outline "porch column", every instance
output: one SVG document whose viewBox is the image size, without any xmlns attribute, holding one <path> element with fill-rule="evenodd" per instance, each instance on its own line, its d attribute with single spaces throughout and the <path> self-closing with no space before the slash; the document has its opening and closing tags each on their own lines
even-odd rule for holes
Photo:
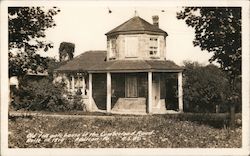
<svg viewBox="0 0 250 156">
<path fill-rule="evenodd" d="M 152 113 L 152 72 L 148 72 L 148 113 Z"/>
<path fill-rule="evenodd" d="M 178 75 L 178 98 L 179 112 L 183 112 L 183 91 L 182 86 L 183 88 L 182 83 L 182 72 L 179 72 Z"/>
<path fill-rule="evenodd" d="M 93 74 L 89 73 L 89 97 L 88 95 L 89 99 L 89 108 L 91 112 L 92 110 L 92 75 Z"/>
<path fill-rule="evenodd" d="M 74 74 L 72 77 L 72 89 L 74 93 L 75 90 L 75 83 Z"/>
<path fill-rule="evenodd" d="M 106 106 L 108 114 L 110 111 L 111 113 L 111 75 L 109 71 L 107 74 L 107 99 L 106 103 L 107 105 Z"/>
<path fill-rule="evenodd" d="M 85 78 L 86 77 L 82 76 L 82 86 L 83 84 L 82 89 L 82 95 L 85 96 L 86 83 Z"/>
<path fill-rule="evenodd" d="M 67 90 L 70 91 L 70 84 L 71 82 L 69 76 L 68 77 L 65 73 L 64 76 L 66 78 L 67 84 Z"/>
</svg>

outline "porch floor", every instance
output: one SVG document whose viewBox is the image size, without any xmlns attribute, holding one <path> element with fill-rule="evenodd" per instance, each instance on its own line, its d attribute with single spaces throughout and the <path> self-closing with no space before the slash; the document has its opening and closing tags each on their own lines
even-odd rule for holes
<svg viewBox="0 0 250 156">
<path fill-rule="evenodd" d="M 129 110 L 124 111 L 124 110 L 119 111 L 115 110 L 116 111 L 112 110 L 111 111 L 110 113 L 113 114 L 118 114 L 133 115 L 148 115 L 150 114 L 145 111 L 144 112 L 142 111 L 133 111 L 135 110 L 127 111 Z M 164 110 L 166 111 L 156 112 L 151 113 L 154 114 L 177 114 L 182 113 L 174 110 Z M 107 113 L 107 112 L 106 110 L 102 110 L 99 109 L 94 111 L 95 112 Z"/>
</svg>

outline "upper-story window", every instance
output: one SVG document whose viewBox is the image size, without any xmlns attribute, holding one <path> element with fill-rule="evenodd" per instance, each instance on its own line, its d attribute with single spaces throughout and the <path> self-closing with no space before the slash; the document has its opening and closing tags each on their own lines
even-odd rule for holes
<svg viewBox="0 0 250 156">
<path fill-rule="evenodd" d="M 116 40 L 114 39 L 110 39 L 109 42 L 109 57 L 111 58 L 115 58 L 116 54 Z"/>
<path fill-rule="evenodd" d="M 125 40 L 125 57 L 138 57 L 138 46 L 139 42 L 138 41 L 138 37 L 130 36 L 132 37 L 126 37 Z"/>
<path fill-rule="evenodd" d="M 149 48 L 149 55 L 155 57 L 159 57 L 159 39 L 156 37 L 150 37 Z"/>
</svg>

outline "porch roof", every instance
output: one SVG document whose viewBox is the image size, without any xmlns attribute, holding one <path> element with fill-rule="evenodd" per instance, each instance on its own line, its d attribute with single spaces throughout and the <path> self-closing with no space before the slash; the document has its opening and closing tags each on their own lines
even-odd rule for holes
<svg viewBox="0 0 250 156">
<path fill-rule="evenodd" d="M 56 69 L 56 71 L 61 72 L 70 72 L 79 71 L 92 73 L 111 72 L 143 72 L 150 71 L 169 72 L 179 72 L 183 70 L 183 68 L 177 65 L 172 61 L 168 60 L 118 60 L 106 61 L 106 52 L 104 51 L 89 51 L 80 55 L 67 63 Z"/>
<path fill-rule="evenodd" d="M 66 71 L 86 71 L 90 69 L 90 67 L 94 66 L 100 62 L 105 62 L 106 56 L 106 51 L 87 51 L 83 53 L 69 61 L 65 64 L 56 69 L 56 71 L 60 72 L 61 71 L 65 72 Z"/>
</svg>

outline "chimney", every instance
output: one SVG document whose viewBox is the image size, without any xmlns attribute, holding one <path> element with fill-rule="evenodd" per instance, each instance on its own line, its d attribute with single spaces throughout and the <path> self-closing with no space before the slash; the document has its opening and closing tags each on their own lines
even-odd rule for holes
<svg viewBox="0 0 250 156">
<path fill-rule="evenodd" d="M 154 15 L 153 17 L 152 15 L 153 25 L 159 27 L 159 16 L 158 15 Z"/>
</svg>

